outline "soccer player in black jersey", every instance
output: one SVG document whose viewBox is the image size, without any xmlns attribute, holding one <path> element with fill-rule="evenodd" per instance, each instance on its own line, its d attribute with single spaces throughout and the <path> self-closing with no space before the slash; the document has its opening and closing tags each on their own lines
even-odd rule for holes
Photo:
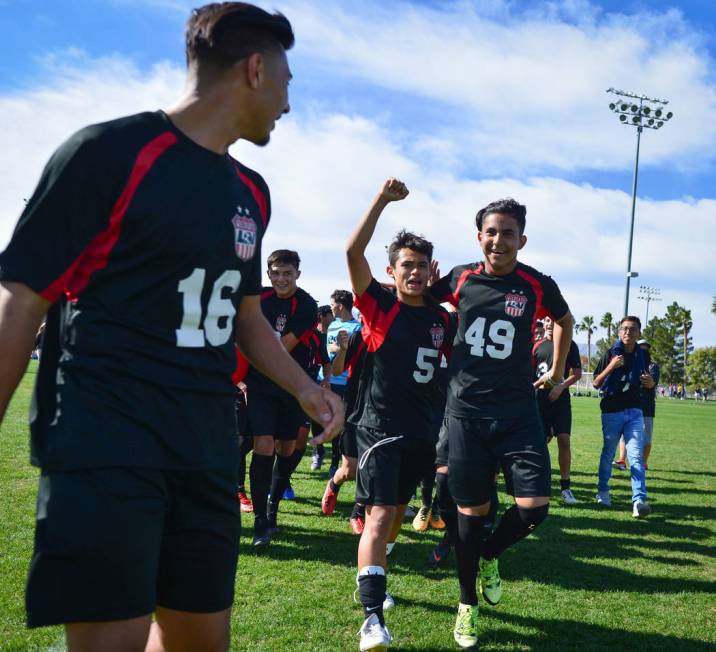
<svg viewBox="0 0 716 652">
<path fill-rule="evenodd" d="M 452 342 L 447 312 L 425 298 L 433 245 L 417 235 L 401 231 L 390 245 L 388 274 L 395 281 L 395 293 L 383 288 L 374 278 L 364 252 L 372 237 L 380 214 L 390 202 L 404 199 L 409 192 L 403 183 L 395 179 L 388 179 L 349 240 L 347 250 L 348 267 L 357 307 L 363 316 L 362 336 L 367 348 L 360 387 L 362 408 L 356 435 L 358 459 L 356 500 L 367 505 L 365 527 L 358 547 L 358 587 L 366 618 L 361 629 L 360 650 L 386 650 L 392 640 L 383 619 L 383 604 L 386 597 L 386 545 L 395 521 L 400 520 L 419 480 L 433 465 L 435 453 L 431 430 L 438 381 L 437 368 L 440 352 L 446 353 Z"/>
<path fill-rule="evenodd" d="M 184 98 L 168 112 L 143 113 L 83 129 L 66 141 L 51 157 L 0 261 L 0 419 L 25 369 L 39 324 L 47 313 L 47 326 L 31 415 L 32 462 L 40 468 L 35 544 L 26 593 L 29 627 L 64 623 L 68 649 L 114 651 L 228 650 L 241 517 L 235 489 L 238 454 L 231 373 L 236 365 L 235 341 L 255 366 L 277 381 L 332 433 L 342 422 L 341 402 L 315 384 L 283 349 L 260 311 L 261 242 L 270 217 L 269 191 L 261 176 L 232 158 L 226 149 L 239 138 L 264 146 L 278 118 L 289 110 L 287 87 L 291 76 L 285 52 L 295 41 L 287 18 L 243 3 L 211 4 L 193 11 L 186 30 L 188 75 Z"/>
<path fill-rule="evenodd" d="M 561 382 L 574 322 L 554 280 L 517 261 L 518 252 L 525 244 L 525 207 L 510 199 L 491 203 L 476 214 L 478 239 L 485 261 L 459 266 L 429 288 L 438 301 L 448 301 L 458 308 L 460 321 L 451 361 L 446 417 L 449 440 L 449 487 L 458 508 L 458 537 L 456 548 L 461 596 L 454 636 L 459 645 L 469 648 L 477 643 L 477 605 L 476 580 L 480 569 L 480 589 L 487 603 L 498 603 L 502 592 L 496 560 L 506 548 L 528 535 L 547 516 L 550 491 L 550 464 L 546 442 L 536 404 L 532 382 L 532 351 L 535 320 L 549 314 L 554 318 L 554 350 L 552 367 L 540 380 L 538 387 L 551 388 Z M 495 484 L 495 467 L 501 465 L 508 493 L 513 494 L 516 504 L 505 512 L 493 533 L 484 542 L 481 535 Z"/>
<path fill-rule="evenodd" d="M 537 401 L 546 437 L 548 442 L 555 436 L 558 444 L 558 460 L 560 471 L 560 487 L 562 500 L 567 506 L 575 505 L 577 501 L 571 489 L 570 481 L 571 459 L 571 446 L 570 441 L 572 417 L 569 388 L 582 377 L 581 359 L 577 344 L 572 340 L 567 357 L 566 368 L 560 373 L 564 380 L 550 389 L 542 388 L 537 390 Z M 550 370 L 552 366 L 554 349 L 553 338 L 553 320 L 547 315 L 543 320 L 545 337 L 535 345 L 533 352 L 533 362 L 535 370 L 536 384 L 540 383 L 542 376 Z"/>
<path fill-rule="evenodd" d="M 276 383 L 256 369 L 251 367 L 246 379 L 248 412 L 248 428 L 254 440 L 250 471 L 251 489 L 255 518 L 254 546 L 260 548 L 269 545 L 271 535 L 278 533 L 276 520 L 280 501 L 293 473 L 305 450 L 305 440 L 302 448 L 296 449 L 296 439 L 306 417 L 298 401 Z M 285 348 L 306 372 L 310 367 L 310 339 L 315 330 L 318 306 L 312 296 L 296 286 L 300 274 L 300 259 L 296 251 L 275 250 L 267 259 L 268 275 L 273 287 L 264 289 L 261 295 L 261 310 Z M 274 450 L 277 454 L 274 464 Z M 270 501 L 266 501 L 270 492 Z"/>
</svg>

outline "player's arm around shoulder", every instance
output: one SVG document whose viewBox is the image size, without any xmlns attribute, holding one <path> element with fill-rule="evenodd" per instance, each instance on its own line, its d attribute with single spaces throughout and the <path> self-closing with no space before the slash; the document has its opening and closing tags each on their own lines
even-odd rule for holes
<svg viewBox="0 0 716 652">
<path fill-rule="evenodd" d="M 379 193 L 375 196 L 368 210 L 361 219 L 348 241 L 346 251 L 348 268 L 353 290 L 357 296 L 361 296 L 369 286 L 373 276 L 368 262 L 365 256 L 365 251 L 374 233 L 379 218 L 385 208 L 390 202 L 403 200 L 408 195 L 409 191 L 404 183 L 394 178 L 389 178 L 384 183 Z"/>
<path fill-rule="evenodd" d="M 36 335 L 43 318 L 51 304 L 24 284 L 15 282 L 0 281 L 0 422 L 4 416 L 8 404 L 28 364 Z"/>
<path fill-rule="evenodd" d="M 294 396 L 300 403 L 305 412 L 325 428 L 325 442 L 333 439 L 340 431 L 344 418 L 342 401 L 338 396 L 316 384 L 301 368 L 299 364 L 290 356 L 263 315 L 259 295 L 247 295 L 242 300 L 236 318 L 237 343 L 252 365 Z"/>
</svg>

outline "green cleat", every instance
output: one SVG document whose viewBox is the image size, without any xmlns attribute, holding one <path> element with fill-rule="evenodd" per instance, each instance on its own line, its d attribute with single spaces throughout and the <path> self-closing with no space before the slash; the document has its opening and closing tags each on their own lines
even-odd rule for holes
<svg viewBox="0 0 716 652">
<path fill-rule="evenodd" d="M 454 632 L 454 639 L 461 648 L 471 648 L 476 646 L 478 641 L 477 627 L 478 611 L 478 605 L 468 605 L 460 603 L 458 608 L 458 612 Z"/>
<path fill-rule="evenodd" d="M 502 596 L 502 589 L 498 566 L 498 562 L 497 558 L 488 560 L 481 558 L 479 562 L 479 579 L 480 591 L 486 602 L 492 606 L 499 604 Z"/>
</svg>

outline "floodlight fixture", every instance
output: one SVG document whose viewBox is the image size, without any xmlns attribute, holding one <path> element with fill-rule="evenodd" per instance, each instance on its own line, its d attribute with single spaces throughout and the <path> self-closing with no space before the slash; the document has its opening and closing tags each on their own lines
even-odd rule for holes
<svg viewBox="0 0 716 652">
<path fill-rule="evenodd" d="M 641 135 L 644 128 L 656 130 L 661 129 L 665 123 L 674 117 L 671 111 L 665 113 L 665 106 L 670 102 L 666 99 L 649 97 L 644 95 L 611 87 L 606 92 L 616 95 L 618 99 L 609 103 L 609 109 L 619 116 L 620 124 L 637 127 L 637 144 L 632 189 L 632 198 L 630 228 L 629 236 L 624 307 L 624 315 L 628 315 L 630 280 L 637 275 L 631 270 L 635 212 L 639 161 L 640 141 Z"/>
</svg>

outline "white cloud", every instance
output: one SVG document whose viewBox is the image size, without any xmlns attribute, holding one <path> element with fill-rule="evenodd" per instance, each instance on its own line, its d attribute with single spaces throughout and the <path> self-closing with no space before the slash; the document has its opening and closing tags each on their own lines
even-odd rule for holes
<svg viewBox="0 0 716 652">
<path fill-rule="evenodd" d="M 676 118 L 657 134 L 649 132 L 647 166 L 665 163 L 689 170 L 713 160 L 716 141 L 716 97 L 712 62 L 700 45 L 702 39 L 676 10 L 632 15 L 604 14 L 587 2 L 541 3 L 530 13 L 511 17 L 509 3 L 492 3 L 486 11 L 479 3 L 457 2 L 438 9 L 405 3 L 313 3 L 302 0 L 288 0 L 284 5 L 298 32 L 297 51 L 324 63 L 331 62 L 333 74 L 366 81 L 381 88 L 406 92 L 425 102 L 444 103 L 444 122 L 429 126 L 438 135 L 461 141 L 463 155 L 482 170 L 517 173 L 545 166 L 562 170 L 630 168 L 633 161 L 633 129 L 625 130 L 608 110 L 607 87 L 634 89 L 656 97 L 670 97 Z M 387 107 L 399 123 L 402 105 Z"/>
</svg>

